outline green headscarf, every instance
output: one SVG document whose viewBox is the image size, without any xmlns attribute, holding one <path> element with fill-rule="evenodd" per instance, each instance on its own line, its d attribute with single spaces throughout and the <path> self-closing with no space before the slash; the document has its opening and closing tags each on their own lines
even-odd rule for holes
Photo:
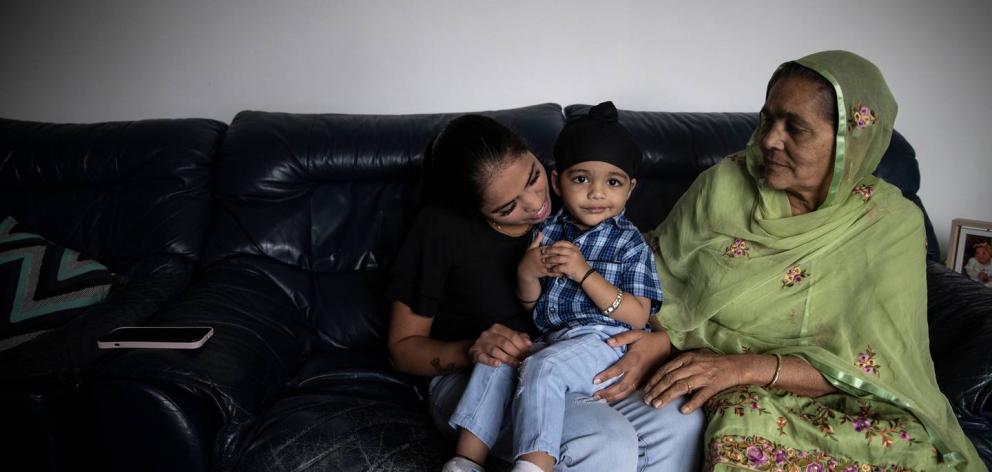
<svg viewBox="0 0 992 472">
<path fill-rule="evenodd" d="M 964 435 L 945 397 L 939 392 L 929 351 L 926 311 L 925 236 L 921 211 L 892 185 L 872 175 L 891 139 L 897 106 L 879 70 L 868 61 L 847 51 L 826 51 L 794 61 L 820 74 L 833 85 L 837 100 L 838 125 L 835 141 L 834 168 L 826 200 L 814 211 L 793 217 L 786 193 L 764 185 L 761 168 L 764 159 L 758 145 L 763 122 L 753 134 L 744 153 L 729 157 L 700 176 L 653 234 L 661 251 L 658 268 L 667 301 L 656 317 L 670 334 L 673 345 L 682 350 L 708 348 L 720 353 L 776 353 L 804 358 L 839 390 L 853 396 L 878 398 L 912 413 L 923 424 L 946 464 L 985 470 L 971 443 Z"/>
</svg>

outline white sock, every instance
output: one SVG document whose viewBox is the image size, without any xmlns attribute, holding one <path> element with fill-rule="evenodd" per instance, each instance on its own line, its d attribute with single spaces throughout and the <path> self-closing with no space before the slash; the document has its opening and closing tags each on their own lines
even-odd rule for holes
<svg viewBox="0 0 992 472">
<path fill-rule="evenodd" d="M 484 468 L 480 465 L 462 456 L 455 456 L 444 464 L 441 472 L 485 472 Z"/>
<path fill-rule="evenodd" d="M 528 461 L 522 460 L 517 460 L 514 464 L 513 468 L 511 472 L 544 472 L 541 468 L 535 464 Z"/>
</svg>

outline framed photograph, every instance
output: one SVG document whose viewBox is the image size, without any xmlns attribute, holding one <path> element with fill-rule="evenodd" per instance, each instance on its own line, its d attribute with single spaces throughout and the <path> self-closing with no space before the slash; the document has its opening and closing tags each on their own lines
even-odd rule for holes
<svg viewBox="0 0 992 472">
<path fill-rule="evenodd" d="M 952 223 L 948 254 L 947 267 L 991 288 L 992 286 L 992 222 L 963 219 L 954 219 Z"/>
</svg>

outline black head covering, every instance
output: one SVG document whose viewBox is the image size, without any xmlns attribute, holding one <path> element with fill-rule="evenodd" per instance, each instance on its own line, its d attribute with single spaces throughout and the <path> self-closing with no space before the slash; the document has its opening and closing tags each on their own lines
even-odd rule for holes
<svg viewBox="0 0 992 472">
<path fill-rule="evenodd" d="M 580 162 L 593 161 L 600 161 L 612 164 L 626 172 L 631 178 L 635 177 L 642 158 L 642 152 L 629 133 L 618 121 L 618 114 L 613 102 L 607 101 L 591 108 L 588 114 L 568 122 L 557 138 L 554 149 L 556 169 L 559 173 Z"/>
</svg>

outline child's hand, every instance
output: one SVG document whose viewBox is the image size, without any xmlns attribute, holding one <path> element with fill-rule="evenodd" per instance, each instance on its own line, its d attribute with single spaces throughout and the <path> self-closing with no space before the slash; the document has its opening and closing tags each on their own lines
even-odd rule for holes
<svg viewBox="0 0 992 472">
<path fill-rule="evenodd" d="M 542 261 L 542 253 L 544 248 L 539 245 L 543 238 L 543 234 L 538 232 L 522 258 L 518 266 L 518 276 L 527 280 L 536 280 L 542 277 L 557 276 L 548 270 L 548 266 Z"/>
<path fill-rule="evenodd" d="M 565 276 L 574 281 L 578 282 L 586 273 L 590 267 L 584 258 L 578 246 L 568 241 L 558 241 L 552 245 L 546 247 L 544 261 L 547 265 L 550 272 L 557 276 Z"/>
</svg>

